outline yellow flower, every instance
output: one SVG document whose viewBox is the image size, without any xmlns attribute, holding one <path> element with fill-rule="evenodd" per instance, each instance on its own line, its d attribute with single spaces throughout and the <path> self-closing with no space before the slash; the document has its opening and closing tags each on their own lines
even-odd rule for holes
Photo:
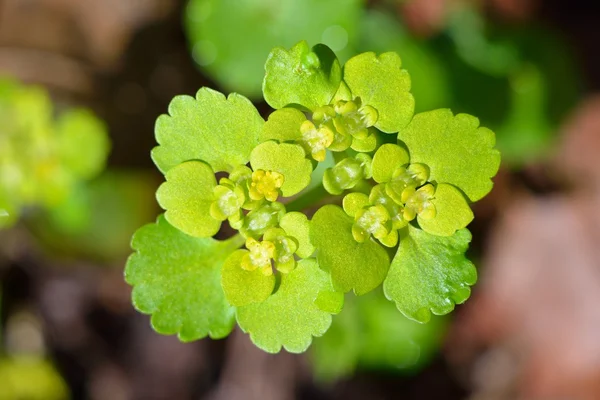
<svg viewBox="0 0 600 400">
<path fill-rule="evenodd" d="M 260 200 L 264 198 L 272 202 L 276 201 L 280 193 L 280 189 L 284 182 L 284 176 L 276 171 L 265 171 L 260 169 L 253 172 L 249 189 L 249 195 L 252 200 Z"/>
</svg>

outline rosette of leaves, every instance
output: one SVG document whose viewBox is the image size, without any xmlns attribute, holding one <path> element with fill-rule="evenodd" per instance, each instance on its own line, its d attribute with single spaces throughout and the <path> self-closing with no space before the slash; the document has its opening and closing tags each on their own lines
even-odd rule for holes
<svg viewBox="0 0 600 400">
<path fill-rule="evenodd" d="M 0 150 L 0 228 L 9 226 L 16 221 L 24 208 L 39 207 L 53 207 L 63 202 L 78 183 L 95 177 L 104 167 L 110 145 L 105 125 L 93 114 L 85 109 L 73 109 L 60 113 L 56 118 L 49 96 L 43 88 L 26 86 L 3 77 L 0 81 Z"/>
<path fill-rule="evenodd" d="M 269 352 L 304 352 L 314 337 L 323 335 L 331 325 L 332 315 L 341 312 L 345 293 L 366 294 L 382 284 L 385 294 L 405 316 L 418 322 L 427 322 L 432 314 L 446 314 L 468 298 L 476 277 L 475 267 L 464 255 L 472 236 L 466 228 L 473 217 L 469 204 L 488 194 L 501 160 L 491 131 L 480 126 L 477 118 L 443 109 L 415 115 L 409 75 L 396 53 L 363 53 L 351 58 L 343 67 L 330 47 L 301 42 L 289 49 L 275 47 L 266 59 L 263 97 L 275 109 L 265 121 L 247 98 L 235 93 L 227 96 L 204 87 L 193 97 L 180 95 L 172 100 L 167 114 L 160 116 L 156 124 L 157 145 L 151 156 L 167 180 L 157 190 L 157 200 L 165 212 L 156 223 L 145 226 L 135 234 L 132 244 L 135 251 L 126 265 L 126 279 L 133 287 L 133 303 L 139 311 L 152 315 L 151 323 L 159 333 L 176 334 L 184 341 L 225 337 L 236 322 L 257 346 Z M 236 233 L 226 240 L 213 239 L 225 223 Z M 336 163 L 319 174 L 313 173 L 318 164 L 332 158 Z M 310 219 L 297 204 L 321 206 Z M 319 178 L 317 189 L 310 181 Z"/>
</svg>

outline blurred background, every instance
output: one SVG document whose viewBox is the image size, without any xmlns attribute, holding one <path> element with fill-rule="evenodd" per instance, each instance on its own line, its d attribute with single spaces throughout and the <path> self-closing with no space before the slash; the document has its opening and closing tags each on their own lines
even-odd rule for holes
<svg viewBox="0 0 600 400">
<path fill-rule="evenodd" d="M 53 400 L 76 399 L 120 400 L 253 399 L 600 399 L 600 117 L 600 3 L 577 0 L 0 0 L 0 400 Z M 251 97 L 265 118 L 270 110 L 260 99 L 263 62 L 272 46 L 290 46 L 303 39 L 328 44 L 343 61 L 360 51 L 397 51 L 412 76 L 417 112 L 442 107 L 473 114 L 494 131 L 504 159 L 492 193 L 476 205 L 470 254 L 481 275 L 470 300 L 450 315 L 421 326 L 406 319 L 378 291 L 359 298 L 350 297 L 326 336 L 316 339 L 306 355 L 266 354 L 254 347 L 246 336 L 235 330 L 227 340 L 180 344 L 175 337 L 159 336 L 150 329 L 148 317 L 134 312 L 122 275 L 132 233 L 160 213 L 153 195 L 162 178 L 150 160 L 154 121 L 175 94 L 194 94 L 202 85 Z"/>
</svg>

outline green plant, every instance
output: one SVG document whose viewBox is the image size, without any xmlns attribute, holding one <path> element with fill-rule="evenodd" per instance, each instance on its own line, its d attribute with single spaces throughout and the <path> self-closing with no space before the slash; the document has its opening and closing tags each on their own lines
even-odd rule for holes
<svg viewBox="0 0 600 400">
<path fill-rule="evenodd" d="M 87 109 L 73 109 L 62 112 L 55 118 L 52 102 L 43 88 L 26 86 L 7 78 L 0 78 L 0 176 L 0 228 L 12 225 L 24 210 L 34 207 L 51 208 L 63 202 L 79 182 L 93 178 L 103 169 L 110 145 L 104 124 Z"/>
<path fill-rule="evenodd" d="M 125 273 L 127 282 L 133 286 L 132 301 L 138 310 L 149 315 L 156 332 L 176 335 L 184 342 L 206 337 L 221 338 L 229 334 L 235 321 L 257 346 L 269 352 L 304 352 L 314 336 L 322 336 L 343 307 L 344 293 L 366 294 L 382 284 L 385 295 L 408 318 L 425 323 L 435 314 L 444 315 L 468 298 L 476 277 L 475 267 L 464 255 L 472 236 L 466 227 L 474 217 L 468 203 L 479 200 L 489 192 L 500 162 L 493 132 L 480 126 L 477 118 L 443 109 L 415 114 L 409 74 L 396 53 L 363 53 L 352 58 L 342 67 L 332 50 L 321 44 L 311 47 L 303 41 L 289 49 L 273 48 L 266 61 L 263 88 L 264 99 L 275 109 L 265 122 L 248 99 L 235 93 L 228 96 L 207 88 L 200 89 L 195 97 L 177 96 L 156 123 L 157 146 L 151 156 L 167 179 L 157 191 L 158 202 L 166 211 L 155 224 L 146 225 L 135 233 Z M 213 239 L 226 220 L 237 233 L 224 241 Z M 321 205 L 310 220 L 301 210 L 311 211 Z M 329 168 L 315 168 L 317 164 L 330 162 Z"/>
</svg>

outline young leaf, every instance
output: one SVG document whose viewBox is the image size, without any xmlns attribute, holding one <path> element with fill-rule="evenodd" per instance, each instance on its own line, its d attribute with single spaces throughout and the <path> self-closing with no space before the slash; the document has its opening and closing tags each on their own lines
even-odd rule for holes
<svg viewBox="0 0 600 400">
<path fill-rule="evenodd" d="M 299 262 L 297 268 L 287 274 L 282 274 L 280 285 L 276 292 L 263 302 L 237 308 L 237 320 L 240 327 L 244 332 L 249 333 L 252 341 L 260 348 L 270 353 L 277 353 L 283 348 L 292 353 L 302 353 L 310 346 L 313 336 L 322 336 L 330 326 L 332 318 L 329 312 L 323 311 L 315 304 L 315 300 L 321 291 L 330 291 L 331 287 L 327 274 L 318 267 L 317 262 L 313 259 L 306 259 Z M 338 301 L 344 301 L 342 296 Z"/>
<path fill-rule="evenodd" d="M 344 80 L 350 89 L 354 97 L 360 97 L 363 105 L 367 105 L 377 109 L 378 117 L 375 127 L 384 132 L 389 133 L 397 132 L 409 123 L 414 111 L 414 99 L 410 91 L 410 76 L 406 70 L 401 69 L 401 61 L 399 56 L 392 52 L 384 53 L 379 56 L 372 52 L 367 52 L 356 56 L 347 61 L 344 67 Z"/>
<path fill-rule="evenodd" d="M 317 250 L 317 257 L 320 267 L 330 273 L 333 286 L 337 291 L 346 292 L 353 290 L 358 295 L 364 294 L 375 288 L 382 282 L 386 275 L 390 264 L 388 255 L 385 249 L 371 239 L 359 244 L 352 235 L 352 227 L 354 220 L 339 207 L 334 205 L 326 205 L 318 210 L 311 221 L 310 234 L 311 241 Z"/>
<path fill-rule="evenodd" d="M 370 204 L 369 196 L 363 193 L 357 192 L 353 192 L 346 195 L 343 199 L 343 208 L 346 213 L 353 218 L 361 210 Z"/>
<path fill-rule="evenodd" d="M 453 236 L 447 237 L 432 235 L 422 230 L 409 225 L 406 235 L 401 238 L 397 253 L 393 260 L 388 274 L 384 284 L 384 291 L 387 298 L 394 301 L 397 307 L 405 316 L 418 322 L 424 323 L 429 321 L 432 313 L 438 315 L 443 315 L 451 312 L 456 304 L 464 303 L 470 295 L 470 286 L 477 281 L 477 273 L 475 267 L 464 255 L 471 238 L 470 232 L 465 229 L 457 231 Z"/>
<path fill-rule="evenodd" d="M 264 275 L 260 269 L 256 269 L 252 271 L 244 270 L 241 265 L 243 257 L 249 252 L 246 250 L 237 250 L 228 257 L 223 266 L 221 283 L 227 299 L 230 304 L 238 307 L 261 302 L 268 298 L 271 294 L 275 285 L 275 275 Z"/>
<path fill-rule="evenodd" d="M 333 51 L 325 45 L 319 44 L 310 49 L 306 41 L 301 41 L 289 50 L 279 47 L 274 48 L 269 55 L 265 64 L 265 75 L 263 83 L 263 90 L 264 98 L 271 107 L 278 109 L 291 104 L 300 105 L 310 110 L 329 104 L 339 87 L 341 80 L 341 67 Z"/>
<path fill-rule="evenodd" d="M 303 213 L 297 212 L 287 212 L 282 218 L 279 224 L 281 228 L 285 230 L 287 234 L 295 238 L 298 242 L 298 248 L 295 253 L 302 258 L 308 258 L 314 253 L 315 249 L 310 240 L 309 236 L 310 224 L 307 217 Z"/>
<path fill-rule="evenodd" d="M 474 216 L 472 211 L 462 193 L 452 186 L 447 184 L 440 184 L 436 187 L 434 198 L 432 201 L 435 207 L 436 213 L 434 218 L 428 219 L 418 216 L 419 226 L 425 231 L 433 235 L 446 236 L 451 236 L 458 230 L 464 228 L 473 220 Z"/>
<path fill-rule="evenodd" d="M 281 190 L 284 197 L 288 197 L 298 193 L 309 185 L 312 171 L 312 165 L 310 161 L 305 158 L 305 153 L 301 146 L 295 144 L 285 143 L 279 144 L 273 141 L 269 141 L 261 144 L 254 148 L 250 156 L 250 163 L 254 171 L 261 169 L 267 171 L 275 171 L 283 175 L 284 181 Z"/>
<path fill-rule="evenodd" d="M 169 170 L 166 174 L 167 181 L 162 184 L 157 191 L 156 196 L 161 207 L 166 210 L 165 217 L 173 226 L 192 236 L 201 237 L 210 237 L 217 233 L 222 223 L 210 216 L 210 208 L 213 198 L 213 189 L 217 185 L 213 171 L 207 164 L 199 161 L 188 161 Z"/>
<path fill-rule="evenodd" d="M 392 180 L 392 176 L 394 172 L 398 167 L 409 163 L 409 156 L 405 149 L 395 144 L 388 143 L 381 146 L 377 151 L 373 157 L 372 170 L 374 180 L 378 183 L 388 182 Z"/>
<path fill-rule="evenodd" d="M 236 166 L 246 164 L 251 151 L 259 142 L 259 138 L 264 122 L 253 105 L 247 98 L 235 93 L 230 94 L 226 99 L 223 94 L 208 88 L 201 88 L 197 93 L 195 98 L 188 96 L 176 96 L 169 105 L 169 115 L 161 115 L 156 121 L 155 134 L 159 145 L 152 150 L 152 158 L 160 170 L 164 173 L 180 163 L 191 160 L 202 160 L 209 164 L 215 172 L 222 171 L 230 171 Z"/>
<path fill-rule="evenodd" d="M 422 163 L 430 167 L 430 181 L 434 181 L 451 184 L 462 190 L 472 202 L 479 200 L 491 190 L 493 185 L 491 178 L 497 173 L 500 163 L 500 152 L 494 148 L 495 138 L 493 131 L 483 127 L 479 127 L 479 119 L 466 114 L 453 115 L 447 108 L 416 114 L 410 124 L 399 132 L 398 139 L 404 142 L 410 150 L 411 163 Z"/>
<path fill-rule="evenodd" d="M 279 142 L 291 141 L 295 141 L 301 138 L 301 134 L 300 127 L 307 119 L 303 112 L 294 108 L 282 108 L 271 113 L 263 127 L 263 129 L 260 137 L 260 141 L 263 142 L 270 140 L 275 140 Z"/>
<path fill-rule="evenodd" d="M 186 342 L 206 337 L 222 338 L 230 334 L 234 321 L 234 309 L 227 303 L 221 284 L 221 267 L 228 256 L 244 242 L 238 236 L 226 241 L 218 241 L 211 238 L 195 238 L 188 236 L 172 226 L 161 215 L 156 223 L 146 225 L 138 230 L 133 237 L 132 247 L 136 252 L 129 257 L 125 271 L 125 279 L 133 288 L 132 299 L 135 306 L 141 313 L 152 314 L 152 325 L 156 331 L 162 334 L 177 334 L 180 340 Z"/>
</svg>

